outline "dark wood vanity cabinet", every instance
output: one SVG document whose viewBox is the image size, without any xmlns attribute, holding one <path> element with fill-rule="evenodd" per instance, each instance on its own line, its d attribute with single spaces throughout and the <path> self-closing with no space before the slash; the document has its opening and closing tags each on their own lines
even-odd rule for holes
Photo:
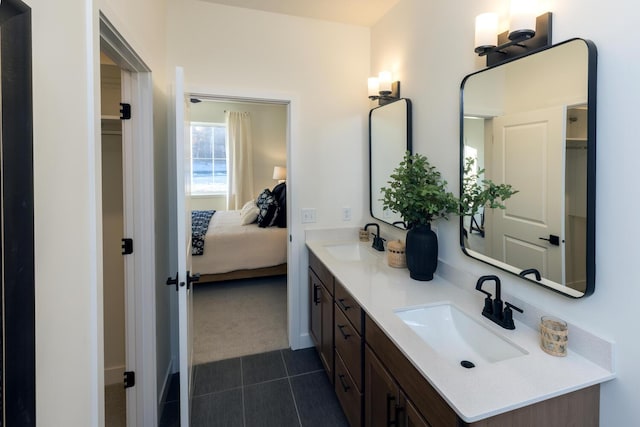
<svg viewBox="0 0 640 427">
<path fill-rule="evenodd" d="M 596 427 L 599 422 L 599 385 L 595 385 L 473 423 L 465 423 L 369 316 L 362 309 L 346 289 L 313 254 L 309 251 L 310 333 L 340 403 L 351 426 L 438 427 L 502 427 L 527 426 L 564 427 L 570 425 L 585 427 Z M 490 386 L 499 388 L 503 379 Z"/>
<path fill-rule="evenodd" d="M 467 423 L 462 420 L 411 363 L 372 320 L 365 315 L 365 421 L 366 426 L 382 425 L 367 420 L 378 418 L 381 404 L 390 392 L 377 385 L 382 384 L 380 370 L 384 370 L 388 382 L 393 382 L 400 390 L 397 398 L 400 423 L 396 424 L 400 426 L 409 425 L 439 427 L 502 427 L 525 426 L 565 427 L 571 425 L 585 427 L 589 426 L 594 427 L 599 424 L 599 385 L 592 386 L 472 423 Z M 500 387 L 499 381 L 492 386 Z M 408 420 L 407 414 L 411 414 L 411 420 Z"/>
<path fill-rule="evenodd" d="M 334 330 L 335 354 L 335 390 L 342 407 L 352 427 L 362 425 L 363 395 L 363 349 L 364 341 L 362 327 L 363 323 L 363 312 L 360 306 L 351 296 L 336 278 L 334 299 L 335 303 L 334 311 L 335 315 Z"/>
<path fill-rule="evenodd" d="M 325 266 L 310 251 L 309 256 L 309 275 L 310 309 L 310 335 L 316 347 L 323 365 L 332 384 L 334 380 L 334 335 L 333 331 L 334 327 L 333 313 L 334 307 L 333 298 L 334 278 Z"/>
<path fill-rule="evenodd" d="M 365 381 L 364 404 L 365 412 L 365 425 L 372 427 L 385 427 L 392 426 L 407 427 L 411 426 L 420 427 L 429 427 L 429 425 L 419 413 L 397 383 L 375 355 L 369 346 L 365 345 L 364 369 Z"/>
</svg>

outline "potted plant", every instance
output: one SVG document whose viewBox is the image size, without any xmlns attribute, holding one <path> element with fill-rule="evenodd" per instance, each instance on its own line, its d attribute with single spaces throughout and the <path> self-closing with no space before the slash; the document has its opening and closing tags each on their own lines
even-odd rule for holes
<svg viewBox="0 0 640 427">
<path fill-rule="evenodd" d="M 475 172 L 475 160 L 471 157 L 466 157 L 463 174 L 462 193 L 460 200 L 460 216 L 470 216 L 472 220 L 479 210 L 484 207 L 505 209 L 503 202 L 519 191 L 513 189 L 511 185 L 505 184 L 496 184 L 488 179 L 481 178 L 485 171 L 483 168 Z M 484 229 L 480 229 L 483 236 L 484 234 Z"/>
<path fill-rule="evenodd" d="M 403 159 L 391 175 L 387 187 L 381 188 L 383 207 L 400 213 L 407 227 L 406 246 L 407 266 L 413 279 L 427 281 L 432 279 L 437 266 L 438 244 L 436 235 L 431 229 L 431 221 L 440 218 L 448 219 L 449 214 L 465 215 L 469 212 L 476 212 L 480 207 L 489 203 L 491 207 L 504 207 L 497 201 L 498 197 L 502 202 L 516 192 L 509 186 L 503 185 L 497 186 L 487 179 L 479 182 L 477 175 L 465 182 L 463 196 L 459 199 L 446 189 L 447 183 L 436 168 L 429 163 L 427 158 L 419 153 L 413 154 L 406 152 Z M 468 166 L 470 172 L 472 164 Z"/>
</svg>

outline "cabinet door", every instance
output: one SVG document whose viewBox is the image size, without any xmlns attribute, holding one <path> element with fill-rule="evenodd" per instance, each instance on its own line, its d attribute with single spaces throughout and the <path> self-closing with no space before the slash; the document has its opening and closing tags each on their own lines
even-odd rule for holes
<svg viewBox="0 0 640 427">
<path fill-rule="evenodd" d="M 322 285 L 313 271 L 309 268 L 308 272 L 309 280 L 310 304 L 310 335 L 318 351 L 320 351 L 322 319 L 321 300 Z"/>
<path fill-rule="evenodd" d="M 321 332 L 320 355 L 327 373 L 332 384 L 334 383 L 334 324 L 334 307 L 332 295 L 329 292 L 323 285 L 320 286 L 321 306 L 322 313 L 321 326 Z"/>
<path fill-rule="evenodd" d="M 410 400 L 407 399 L 405 395 L 401 392 L 400 398 L 403 415 L 402 417 L 404 422 L 400 423 L 401 426 L 410 427 L 431 427 L 418 412 L 417 410 Z"/>
<path fill-rule="evenodd" d="M 399 390 L 397 385 L 388 372 L 381 363 L 368 346 L 365 345 L 365 356 L 364 360 L 365 380 L 365 394 L 364 398 L 365 418 L 365 426 L 370 427 L 386 427 L 398 425 L 399 407 L 398 396 L 399 398 Z"/>
</svg>

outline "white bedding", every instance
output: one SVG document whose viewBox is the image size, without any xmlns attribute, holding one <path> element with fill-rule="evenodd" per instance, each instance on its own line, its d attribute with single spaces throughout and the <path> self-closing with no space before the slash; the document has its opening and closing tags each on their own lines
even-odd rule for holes
<svg viewBox="0 0 640 427">
<path fill-rule="evenodd" d="M 286 263 L 287 259 L 287 229 L 275 227 L 260 228 L 256 223 L 248 225 L 241 225 L 240 210 L 232 211 L 216 211 L 212 218 L 205 236 L 204 254 L 200 256 L 192 256 L 192 271 L 201 274 L 210 274 L 225 273 L 237 270 L 268 267 Z"/>
</svg>

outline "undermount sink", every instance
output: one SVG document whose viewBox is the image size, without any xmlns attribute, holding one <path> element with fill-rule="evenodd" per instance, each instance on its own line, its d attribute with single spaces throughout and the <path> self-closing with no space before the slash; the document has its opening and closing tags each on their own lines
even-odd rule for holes
<svg viewBox="0 0 640 427">
<path fill-rule="evenodd" d="M 324 245 L 330 255 L 341 261 L 363 261 L 376 259 L 376 257 L 366 245 L 356 242 L 347 242 L 349 243 L 344 243 L 328 245 Z"/>
<path fill-rule="evenodd" d="M 483 363 L 492 363 L 525 355 L 526 351 L 490 330 L 463 312 L 454 305 L 447 302 L 432 305 L 394 310 L 395 314 L 407 325 L 427 344 L 441 356 L 467 367 L 477 366 Z M 466 362 L 472 362 L 470 366 Z"/>
</svg>

